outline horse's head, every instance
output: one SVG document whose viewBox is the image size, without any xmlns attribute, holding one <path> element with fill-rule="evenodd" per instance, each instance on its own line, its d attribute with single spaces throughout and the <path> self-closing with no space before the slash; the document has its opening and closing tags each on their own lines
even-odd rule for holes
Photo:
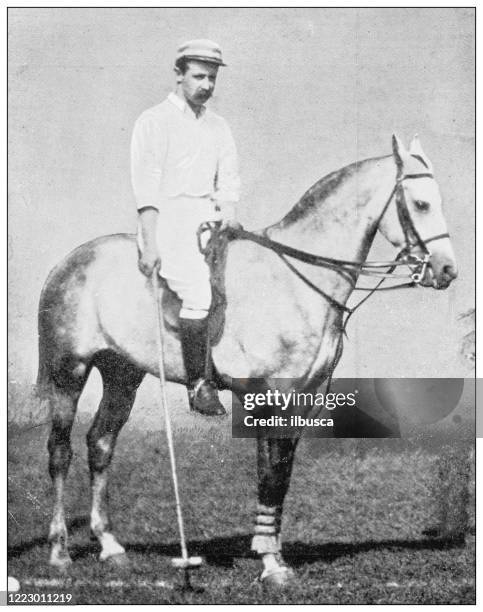
<svg viewBox="0 0 483 612">
<path fill-rule="evenodd" d="M 454 253 L 447 232 L 446 224 L 442 211 L 440 191 L 434 178 L 432 164 L 423 151 L 417 135 L 413 140 L 408 151 L 397 136 L 393 136 L 393 156 L 397 167 L 396 186 L 393 193 L 396 206 L 390 203 L 379 223 L 379 228 L 385 237 L 394 245 L 417 257 L 428 259 L 429 263 L 424 268 L 421 284 L 439 289 L 447 288 L 457 275 L 457 268 Z"/>
</svg>

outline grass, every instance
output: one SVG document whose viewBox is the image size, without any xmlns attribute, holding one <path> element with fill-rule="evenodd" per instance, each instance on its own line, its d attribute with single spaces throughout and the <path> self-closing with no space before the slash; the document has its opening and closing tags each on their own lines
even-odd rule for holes
<svg viewBox="0 0 483 612">
<path fill-rule="evenodd" d="M 71 592 L 75 603 L 154 603 L 239 604 L 262 603 L 306 603 L 363 604 L 382 603 L 469 604 L 475 602 L 475 547 L 473 534 L 463 539 L 429 539 L 421 533 L 436 521 L 474 525 L 474 503 L 466 498 L 468 445 L 439 446 L 400 440 L 303 440 L 299 446 L 290 490 L 286 501 L 283 528 L 285 558 L 296 570 L 301 585 L 280 593 L 267 592 L 255 581 L 261 566 L 249 548 L 256 501 L 255 441 L 231 438 L 230 420 L 215 424 L 199 416 L 183 414 L 175 423 L 175 439 L 179 475 L 190 553 L 204 555 L 207 563 L 191 578 L 195 586 L 205 588 L 201 593 L 181 590 L 183 576 L 169 565 L 171 557 L 180 556 L 167 450 L 163 431 L 141 431 L 137 425 L 128 423 L 119 438 L 111 476 L 111 507 L 114 531 L 126 548 L 133 565 L 127 573 L 97 561 L 98 545 L 89 540 L 89 479 L 86 457 L 85 435 L 89 426 L 82 420 L 77 421 L 73 433 L 74 456 L 68 479 L 66 506 L 74 565 L 61 584 L 45 582 L 35 585 L 32 580 L 60 578 L 47 564 L 48 550 L 46 539 L 52 503 L 47 467 L 47 427 L 9 426 L 9 574 L 21 580 L 22 592 Z M 470 473 L 469 491 L 474 490 L 474 475 Z M 449 494 L 462 503 L 449 503 Z"/>
</svg>

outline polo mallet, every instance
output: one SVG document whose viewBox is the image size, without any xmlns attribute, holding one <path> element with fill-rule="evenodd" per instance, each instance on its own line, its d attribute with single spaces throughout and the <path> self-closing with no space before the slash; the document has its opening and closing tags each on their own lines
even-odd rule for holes
<svg viewBox="0 0 483 612">
<path fill-rule="evenodd" d="M 194 590 L 190 582 L 189 570 L 199 567 L 203 563 L 203 559 L 198 556 L 189 557 L 187 547 L 185 535 L 181 503 L 179 493 L 176 465 L 170 415 L 166 392 L 166 383 L 164 363 L 164 342 L 165 332 L 161 298 L 161 293 L 157 269 L 155 269 L 152 274 L 153 295 L 157 304 L 158 338 L 158 358 L 161 399 L 164 411 L 166 427 L 166 431 L 170 460 L 172 480 L 176 503 L 176 510 L 180 539 L 181 557 L 171 559 L 173 567 L 184 570 L 184 587 L 190 590 Z"/>
</svg>

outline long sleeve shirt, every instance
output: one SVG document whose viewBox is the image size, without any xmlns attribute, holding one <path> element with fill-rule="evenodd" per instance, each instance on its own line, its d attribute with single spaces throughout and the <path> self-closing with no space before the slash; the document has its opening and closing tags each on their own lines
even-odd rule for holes
<svg viewBox="0 0 483 612">
<path fill-rule="evenodd" d="M 135 124 L 131 144 L 131 178 L 138 210 L 145 207 L 160 208 L 164 200 L 178 196 L 199 197 L 211 197 L 214 201 L 236 203 L 239 199 L 240 184 L 236 149 L 230 129 L 223 118 L 204 107 L 198 118 L 187 104 L 172 92 L 164 102 L 142 113 Z"/>
</svg>

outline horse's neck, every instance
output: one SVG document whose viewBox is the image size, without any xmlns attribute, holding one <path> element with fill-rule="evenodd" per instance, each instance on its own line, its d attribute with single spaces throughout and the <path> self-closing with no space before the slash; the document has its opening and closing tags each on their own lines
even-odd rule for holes
<svg viewBox="0 0 483 612">
<path fill-rule="evenodd" d="M 355 261 L 365 261 L 374 238 L 379 220 L 395 184 L 396 176 L 396 168 L 393 158 L 389 156 L 365 161 L 349 166 L 323 179 L 309 189 L 296 206 L 280 221 L 265 230 L 269 238 L 308 252 L 333 258 Z M 329 273 L 334 282 L 328 287 L 328 272 L 326 268 L 319 268 L 293 262 L 298 267 L 302 266 L 304 275 L 312 282 L 322 287 L 340 302 L 345 303 L 352 290 L 352 283 L 348 281 L 341 282 L 333 273 Z"/>
<path fill-rule="evenodd" d="M 365 261 L 377 228 L 377 223 L 394 186 L 396 177 L 396 168 L 392 156 L 363 161 L 344 168 L 320 181 L 307 191 L 297 205 L 279 222 L 267 228 L 267 234 L 273 239 L 308 252 L 340 259 Z"/>
</svg>

